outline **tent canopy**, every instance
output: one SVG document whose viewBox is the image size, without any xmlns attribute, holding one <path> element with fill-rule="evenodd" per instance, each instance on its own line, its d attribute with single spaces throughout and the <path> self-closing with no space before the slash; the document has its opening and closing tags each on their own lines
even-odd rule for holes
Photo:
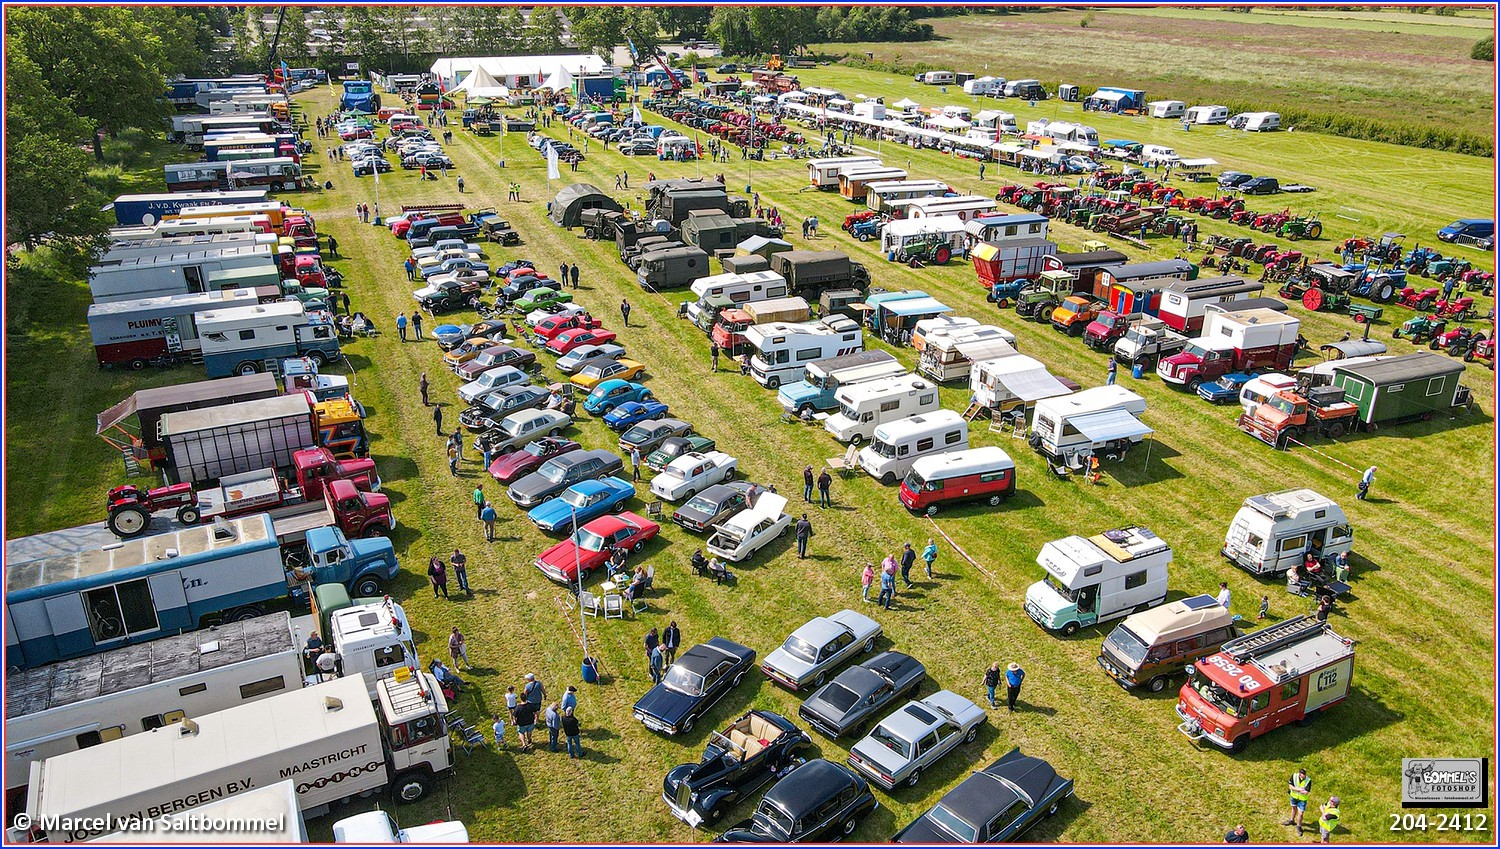
<svg viewBox="0 0 1500 849">
<path fill-rule="evenodd" d="M 987 367 L 995 379 L 1021 400 L 1027 403 L 1068 394 L 1072 391 L 1047 371 L 1045 365 L 1033 358 L 1023 355 L 1016 355 L 993 362 Z"/>
<path fill-rule="evenodd" d="M 892 315 L 900 317 L 908 317 L 916 315 L 929 315 L 952 312 L 952 308 L 945 305 L 931 297 L 924 297 L 897 301 L 883 306 L 883 309 Z"/>
<path fill-rule="evenodd" d="M 1072 418 L 1069 423 L 1093 443 L 1101 443 L 1124 439 L 1133 439 L 1153 433 L 1153 429 L 1145 425 L 1128 411 L 1121 409 L 1110 409 L 1086 414 Z"/>
<path fill-rule="evenodd" d="M 589 209 L 606 209 L 612 211 L 623 211 L 620 204 L 595 186 L 581 183 L 564 187 L 555 197 L 551 206 L 550 216 L 553 222 L 559 226 L 570 228 L 579 224 L 581 213 Z"/>
<path fill-rule="evenodd" d="M 919 106 L 919 104 L 909 98 L 903 98 L 903 99 L 893 104 L 894 107 L 904 109 L 911 109 Z"/>
<path fill-rule="evenodd" d="M 503 98 L 508 96 L 508 90 L 502 83 L 494 78 L 483 66 L 477 68 L 464 79 L 453 91 L 463 91 L 470 97 Z"/>
</svg>

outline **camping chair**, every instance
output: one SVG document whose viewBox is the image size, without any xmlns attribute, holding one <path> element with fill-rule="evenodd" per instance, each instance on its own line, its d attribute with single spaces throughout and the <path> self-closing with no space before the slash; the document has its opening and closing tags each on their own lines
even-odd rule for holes
<svg viewBox="0 0 1500 849">
<path fill-rule="evenodd" d="M 462 732 L 460 736 L 460 744 L 466 755 L 471 755 L 475 749 L 483 749 L 487 748 L 487 743 L 483 734 L 479 729 L 466 727 Z"/>
<path fill-rule="evenodd" d="M 624 619 L 624 599 L 622 595 L 617 593 L 609 593 L 604 596 L 604 619 Z"/>
<path fill-rule="evenodd" d="M 648 503 L 647 508 L 648 517 L 654 517 L 661 516 L 663 512 L 663 502 L 659 500 Z"/>
<path fill-rule="evenodd" d="M 578 595 L 579 606 L 583 615 L 598 616 L 601 608 L 599 598 L 594 593 L 587 591 L 581 591 Z"/>
<path fill-rule="evenodd" d="M 1066 479 L 1070 476 L 1070 472 L 1066 463 L 1062 461 L 1056 461 L 1048 459 L 1048 465 L 1053 474 L 1060 479 Z"/>
</svg>

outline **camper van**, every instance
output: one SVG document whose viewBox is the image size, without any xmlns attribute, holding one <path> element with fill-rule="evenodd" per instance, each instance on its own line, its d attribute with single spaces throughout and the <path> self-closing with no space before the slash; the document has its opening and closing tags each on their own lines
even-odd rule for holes
<svg viewBox="0 0 1500 849">
<path fill-rule="evenodd" d="M 1183 101 L 1168 100 L 1151 102 L 1147 104 L 1149 117 L 1160 119 L 1179 119 L 1183 117 L 1186 111 L 1186 105 Z"/>
<path fill-rule="evenodd" d="M 930 71 L 921 75 L 921 82 L 928 85 L 950 85 L 956 83 L 956 77 L 954 72 L 950 71 Z"/>
<path fill-rule="evenodd" d="M 887 211 L 893 201 L 908 200 L 935 197 L 942 197 L 950 193 L 951 189 L 947 184 L 937 180 L 886 180 L 866 183 L 865 201 L 868 209 L 879 212 Z"/>
<path fill-rule="evenodd" d="M 995 133 L 1016 135 L 1020 132 L 1014 114 L 1008 112 L 996 110 L 985 110 L 980 112 L 975 116 L 973 125 L 970 129 L 969 133 L 972 138 L 976 132 L 980 132 L 987 138 L 995 140 Z"/>
<path fill-rule="evenodd" d="M 1005 84 L 1006 79 L 989 76 L 984 76 L 966 81 L 963 85 L 963 93 L 975 96 L 993 96 L 1000 92 Z"/>
<path fill-rule="evenodd" d="M 860 467 L 883 484 L 892 485 L 904 477 L 918 458 L 968 448 L 968 424 L 958 412 L 939 408 L 934 412 L 912 416 L 883 424 L 875 428 L 871 444 L 860 451 L 858 457 Z"/>
<path fill-rule="evenodd" d="M 1206 125 L 1226 123 L 1229 118 L 1229 111 L 1227 107 L 1216 105 L 1202 105 L 1188 108 L 1184 115 L 1184 119 L 1187 123 Z"/>
<path fill-rule="evenodd" d="M 982 326 L 978 318 L 941 314 L 919 320 L 912 327 L 911 346 L 919 353 L 923 351 L 931 338 L 962 332 L 968 332 Z M 1014 341 L 1013 335 L 1010 341 Z"/>
<path fill-rule="evenodd" d="M 1252 574 L 1278 576 L 1303 563 L 1305 555 L 1309 552 L 1323 560 L 1352 550 L 1353 532 L 1343 510 L 1333 501 L 1310 489 L 1294 489 L 1246 498 L 1231 524 L 1221 553 L 1229 560 Z"/>
<path fill-rule="evenodd" d="M 1230 129 L 1239 129 L 1249 132 L 1273 131 L 1280 128 L 1280 114 L 1271 112 L 1253 112 L 1251 113 L 1240 113 L 1229 119 L 1227 123 Z"/>
<path fill-rule="evenodd" d="M 919 458 L 915 461 L 900 485 L 899 500 L 907 509 L 932 516 L 938 512 L 941 505 L 974 500 L 986 500 L 990 506 L 996 506 L 1015 493 L 1015 464 L 1004 450 L 992 445 Z"/>
<path fill-rule="evenodd" d="M 1185 665 L 1218 651 L 1223 642 L 1241 636 L 1236 621 L 1239 617 L 1218 603 L 1216 598 L 1205 594 L 1187 598 L 1128 616 L 1104 640 L 1096 662 L 1117 683 L 1128 690 L 1143 685 L 1152 693 L 1162 692 L 1174 676 L 1184 673 Z"/>
<path fill-rule="evenodd" d="M 1002 96 L 1007 97 L 1016 97 L 1024 99 L 1042 99 L 1046 96 L 1039 80 L 1033 79 L 1007 81 L 1002 88 Z"/>
<path fill-rule="evenodd" d="M 1130 447 L 1154 431 L 1137 419 L 1146 409 L 1145 398 L 1121 386 L 1109 385 L 1039 401 L 1035 407 L 1029 442 L 1034 449 L 1056 462 L 1064 462 L 1071 467 L 1080 467 L 1087 457 L 1102 452 L 1123 454 Z"/>
<path fill-rule="evenodd" d="M 1045 544 L 1036 560 L 1044 569 L 1044 578 L 1028 587 L 1024 605 L 1027 615 L 1044 628 L 1070 637 L 1082 628 L 1129 615 L 1133 610 L 1157 606 L 1166 599 L 1169 565 L 1173 556 L 1170 546 L 1145 527 L 1133 526 L 1109 531 L 1086 538 L 1074 535 Z"/>
<path fill-rule="evenodd" d="M 855 167 L 866 168 L 882 167 L 881 159 L 874 157 L 837 157 L 835 158 L 822 158 L 808 160 L 809 181 L 813 188 L 830 190 L 839 188 L 839 177 L 842 172 Z"/>
<path fill-rule="evenodd" d="M 894 356 L 884 351 L 870 350 L 815 361 L 808 364 L 802 381 L 782 386 L 778 393 L 778 400 L 785 411 L 806 415 L 816 410 L 826 410 L 837 407 L 836 392 L 841 386 L 852 385 L 869 380 L 905 374 L 905 369 Z"/>
<path fill-rule="evenodd" d="M 699 314 L 710 307 L 710 302 L 721 299 L 720 303 L 744 304 L 750 302 L 785 297 L 788 291 L 784 279 L 778 274 L 766 270 L 741 274 L 731 273 L 703 277 L 693 282 L 690 288 L 696 299 L 686 304 L 686 316 L 701 328 L 705 326 Z"/>
<path fill-rule="evenodd" d="M 881 231 L 882 252 L 888 256 L 894 255 L 899 260 L 909 245 L 933 239 L 947 246 L 947 257 L 940 248 L 932 254 L 936 264 L 942 264 L 949 258 L 962 255 L 966 249 L 966 239 L 963 219 L 952 214 L 936 217 L 921 217 L 889 221 Z M 914 206 L 921 200 L 915 200 L 910 203 Z"/>
<path fill-rule="evenodd" d="M 1040 361 L 1025 355 L 1013 354 L 997 358 L 976 359 L 971 363 L 969 373 L 970 389 L 975 402 L 992 411 L 991 415 L 996 419 L 1010 411 L 1019 408 L 1025 409 L 1040 400 L 1069 394 L 1072 390 L 1049 372 Z"/>
<path fill-rule="evenodd" d="M 905 219 L 956 217 L 961 224 L 976 217 L 992 213 L 998 208 L 994 198 L 971 195 L 956 195 L 956 196 L 922 198 L 915 199 L 905 205 Z"/>
<path fill-rule="evenodd" d="M 856 444 L 871 438 L 876 427 L 886 422 L 937 410 L 940 405 L 939 394 L 935 385 L 914 375 L 906 374 L 859 383 L 841 389 L 835 394 L 840 410 L 825 420 L 825 428 L 837 441 Z"/>
<path fill-rule="evenodd" d="M 751 373 L 757 382 L 771 390 L 777 390 L 783 382 L 797 380 L 810 362 L 863 351 L 863 333 L 859 323 L 842 315 L 826 317 L 814 323 L 788 323 L 778 322 L 751 326 L 744 331 L 745 341 L 754 351 L 751 361 Z"/>
<path fill-rule="evenodd" d="M 973 362 L 999 359 L 1015 355 L 1014 335 L 998 327 L 980 327 L 972 330 L 941 334 L 930 340 L 921 353 L 918 372 L 940 383 L 969 378 Z"/>
</svg>

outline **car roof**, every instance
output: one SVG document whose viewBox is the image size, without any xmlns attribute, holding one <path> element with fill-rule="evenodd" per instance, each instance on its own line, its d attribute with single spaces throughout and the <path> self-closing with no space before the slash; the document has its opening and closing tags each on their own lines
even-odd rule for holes
<svg viewBox="0 0 1500 849">
<path fill-rule="evenodd" d="M 842 792 L 851 785 L 857 783 L 854 775 L 842 765 L 823 759 L 814 759 L 802 764 L 773 786 L 765 795 L 765 801 L 798 816 Z"/>
<path fill-rule="evenodd" d="M 991 816 L 1006 809 L 1019 798 L 1015 791 L 998 780 L 989 770 L 994 768 L 997 764 L 971 775 L 939 800 L 939 805 L 976 829 L 988 821 Z"/>
<path fill-rule="evenodd" d="M 621 516 L 609 515 L 591 521 L 584 525 L 584 528 L 603 536 L 611 535 L 623 529 L 635 529 L 635 525 L 624 520 Z"/>
<path fill-rule="evenodd" d="M 1042 798 L 1058 777 L 1054 768 L 1047 762 L 1039 758 L 1021 755 L 1017 748 L 1004 757 L 983 769 L 982 773 L 995 777 L 1004 777 L 1019 788 L 1033 803 Z"/>
<path fill-rule="evenodd" d="M 684 669 L 697 674 L 705 674 L 724 660 L 733 658 L 748 651 L 745 647 L 722 638 L 715 637 L 707 643 L 696 645 L 684 652 L 674 663 L 683 665 Z"/>
<path fill-rule="evenodd" d="M 872 694 L 885 684 L 885 679 L 877 673 L 864 666 L 856 665 L 847 668 L 836 677 L 833 682 L 849 690 L 862 697 Z"/>
<path fill-rule="evenodd" d="M 851 630 L 839 623 L 827 617 L 816 617 L 796 629 L 791 636 L 800 638 L 810 643 L 817 645 L 825 644 L 846 631 Z"/>
<path fill-rule="evenodd" d="M 928 732 L 944 724 L 944 719 L 940 713 L 917 701 L 911 701 L 881 721 L 880 726 L 900 737 L 909 741 L 917 741 Z"/>
</svg>

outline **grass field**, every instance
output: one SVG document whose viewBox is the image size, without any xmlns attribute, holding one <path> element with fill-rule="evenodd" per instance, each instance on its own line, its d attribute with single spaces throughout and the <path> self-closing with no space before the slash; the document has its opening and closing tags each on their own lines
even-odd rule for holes
<svg viewBox="0 0 1500 849">
<path fill-rule="evenodd" d="M 854 837 L 882 842 L 975 768 L 1018 746 L 1077 780 L 1077 799 L 1031 834 L 1036 841 L 1214 841 L 1238 821 L 1259 841 L 1281 840 L 1285 777 L 1301 764 L 1315 777 L 1315 802 L 1342 795 L 1346 841 L 1490 839 L 1488 835 L 1390 834 L 1387 814 L 1398 812 L 1401 756 L 1479 755 L 1494 748 L 1493 376 L 1474 365 L 1466 382 L 1476 390 L 1473 412 L 1281 453 L 1236 432 L 1230 414 L 1150 380 L 1121 382 L 1147 396 L 1154 440 L 1107 471 L 1102 487 L 1057 480 L 1024 444 L 976 425 L 972 442 L 1005 446 L 1017 462 L 1021 494 L 998 511 L 974 506 L 945 511 L 934 524 L 900 510 L 892 490 L 864 476 L 834 484 L 834 510 L 810 510 L 817 535 L 804 562 L 785 540 L 740 569 L 737 586 L 717 586 L 692 576 L 686 562 L 700 541 L 671 526 L 643 554 L 658 570 L 650 612 L 628 622 L 587 620 L 591 652 L 603 660 L 605 684 L 582 692 L 585 762 L 543 752 L 459 754 L 458 774 L 429 801 L 396 813 L 403 823 L 457 816 L 479 841 L 708 840 L 675 821 L 659 799 L 661 777 L 673 764 L 697 759 L 709 731 L 754 706 L 795 716 L 797 699 L 753 674 L 687 736 L 664 740 L 633 723 L 629 708 L 650 685 L 640 645 L 646 629 L 677 620 L 689 645 L 722 634 L 766 654 L 807 618 L 849 606 L 878 618 L 888 647 L 917 655 L 932 674 L 922 693 L 945 687 L 981 699 L 980 674 L 988 662 L 1017 660 L 1029 670 L 1021 713 L 994 713 L 976 743 L 958 749 L 914 787 L 887 794 Z M 1046 540 L 1135 523 L 1151 526 L 1173 546 L 1172 598 L 1212 591 L 1224 579 L 1247 619 L 1265 593 L 1277 618 L 1305 611 L 1305 603 L 1226 564 L 1217 553 L 1230 519 L 1244 496 L 1307 485 L 1341 500 L 1357 531 L 1354 597 L 1335 614 L 1336 628 L 1358 642 L 1354 693 L 1324 721 L 1264 737 L 1238 758 L 1195 747 L 1177 733 L 1172 696 L 1131 696 L 1111 684 L 1093 663 L 1104 628 L 1063 640 L 1040 632 L 1020 609 L 1026 587 L 1040 576 L 1034 556 Z M 499 710 L 505 688 L 535 670 L 554 696 L 578 678 L 580 620 L 563 609 L 565 593 L 530 565 L 548 540 L 510 506 L 502 506 L 501 541 L 487 547 L 468 500 L 480 470 L 471 450 L 454 481 L 415 386 L 424 369 L 453 420 L 456 379 L 443 371 L 434 343 L 399 343 L 391 319 L 414 306 L 400 268 L 404 246 L 382 228 L 357 224 L 353 205 L 376 200 L 374 182 L 328 164 L 319 147 L 312 173 L 335 189 L 287 199 L 315 213 L 321 230 L 338 238 L 355 308 L 374 316 L 387 335 L 347 345 L 358 397 L 369 411 L 373 453 L 401 524 L 393 538 L 407 570 L 394 590 L 415 623 L 423 657 L 444 655 L 443 636 L 455 624 L 467 633 L 477 669 L 457 707 L 476 722 Z M 1013 329 L 1021 349 L 1088 387 L 1104 382 L 1104 357 L 987 303 L 967 265 L 915 270 L 888 263 L 832 226 L 855 207 L 832 194 L 808 192 L 800 163 L 677 164 L 627 158 L 594 145 L 581 172 L 547 186 L 545 164 L 519 135 L 479 139 L 457 129 L 451 153 L 468 185 L 467 205 L 498 207 L 524 236 L 522 248 L 488 251 L 492 264 L 527 256 L 545 271 L 566 260 L 582 265 L 580 301 L 605 318 L 634 357 L 648 364 L 655 394 L 740 461 L 740 469 L 796 499 L 801 468 L 842 452 L 822 430 L 781 423 L 773 395 L 734 373 L 710 374 L 705 339 L 674 314 L 685 293 L 644 294 L 612 249 L 550 225 L 544 211 L 552 192 L 577 179 L 611 189 L 612 174 L 628 168 L 633 187 L 657 177 L 725 172 L 731 190 L 752 186 L 792 224 L 816 214 L 826 225 L 813 247 L 846 250 L 870 268 L 877 287 L 926 289 L 957 310 Z M 99 519 L 98 493 L 121 473 L 118 458 L 92 437 L 92 415 L 140 386 L 197 379 L 188 369 L 142 377 L 93 369 L 83 319 L 88 289 L 32 259 L 8 280 L 8 537 Z M 1402 227 L 1415 238 L 1493 201 L 1486 161 L 1294 133 L 1257 137 L 1193 133 L 1191 153 L 1321 186 L 1312 200 L 1357 209 L 1356 221 L 1329 220 L 1330 239 Z M 861 566 L 931 537 L 939 538 L 938 577 L 901 596 L 888 614 L 858 603 Z M 1016 172 L 992 167 L 985 183 L 941 153 L 885 149 L 886 162 L 986 192 Z M 469 553 L 474 598 L 430 599 L 421 564 L 457 545 Z M 399 171 L 380 180 L 380 208 L 458 198 L 451 179 L 425 183 Z M 832 68 L 804 74 L 804 81 L 872 95 L 908 89 L 890 76 Z M 1314 347 L 1356 328 L 1348 318 L 1293 309 Z M 586 447 L 614 447 L 616 436 L 589 418 L 572 434 Z M 1353 500 L 1357 471 L 1374 462 L 1381 469 L 1371 502 Z M 1091 233 L 1057 226 L 1061 247 L 1076 250 Z M 333 107 L 330 90 L 303 96 L 313 115 Z M 848 745 L 814 738 L 817 753 L 841 761 Z M 944 406 L 962 410 L 967 390 L 944 389 Z M 1389 306 L 1378 337 L 1411 313 Z M 615 304 L 632 302 L 632 328 L 620 329 Z M 1172 256 L 1178 247 L 1161 238 L 1143 255 Z M 522 203 L 503 202 L 509 181 L 523 185 Z M 940 535 L 954 539 L 975 561 L 967 563 Z M 1239 230 L 1217 221 L 1203 233 Z M 1129 135 L 1151 142 L 1146 125 Z"/>
<path fill-rule="evenodd" d="M 1492 63 L 1469 59 L 1471 46 L 1494 29 L 1492 17 L 1440 17 L 1389 12 L 1256 9 L 1251 15 L 1219 9 L 1175 8 L 1072 9 L 1050 8 L 930 19 L 938 38 L 927 43 L 818 44 L 817 52 L 861 58 L 872 52 L 876 60 L 941 64 L 981 74 L 1095 85 L 1120 85 L 1147 90 L 1152 99 L 1180 99 L 1189 103 L 1258 102 L 1270 109 L 1297 107 L 1376 118 L 1436 123 L 1491 136 L 1495 119 Z"/>
</svg>

